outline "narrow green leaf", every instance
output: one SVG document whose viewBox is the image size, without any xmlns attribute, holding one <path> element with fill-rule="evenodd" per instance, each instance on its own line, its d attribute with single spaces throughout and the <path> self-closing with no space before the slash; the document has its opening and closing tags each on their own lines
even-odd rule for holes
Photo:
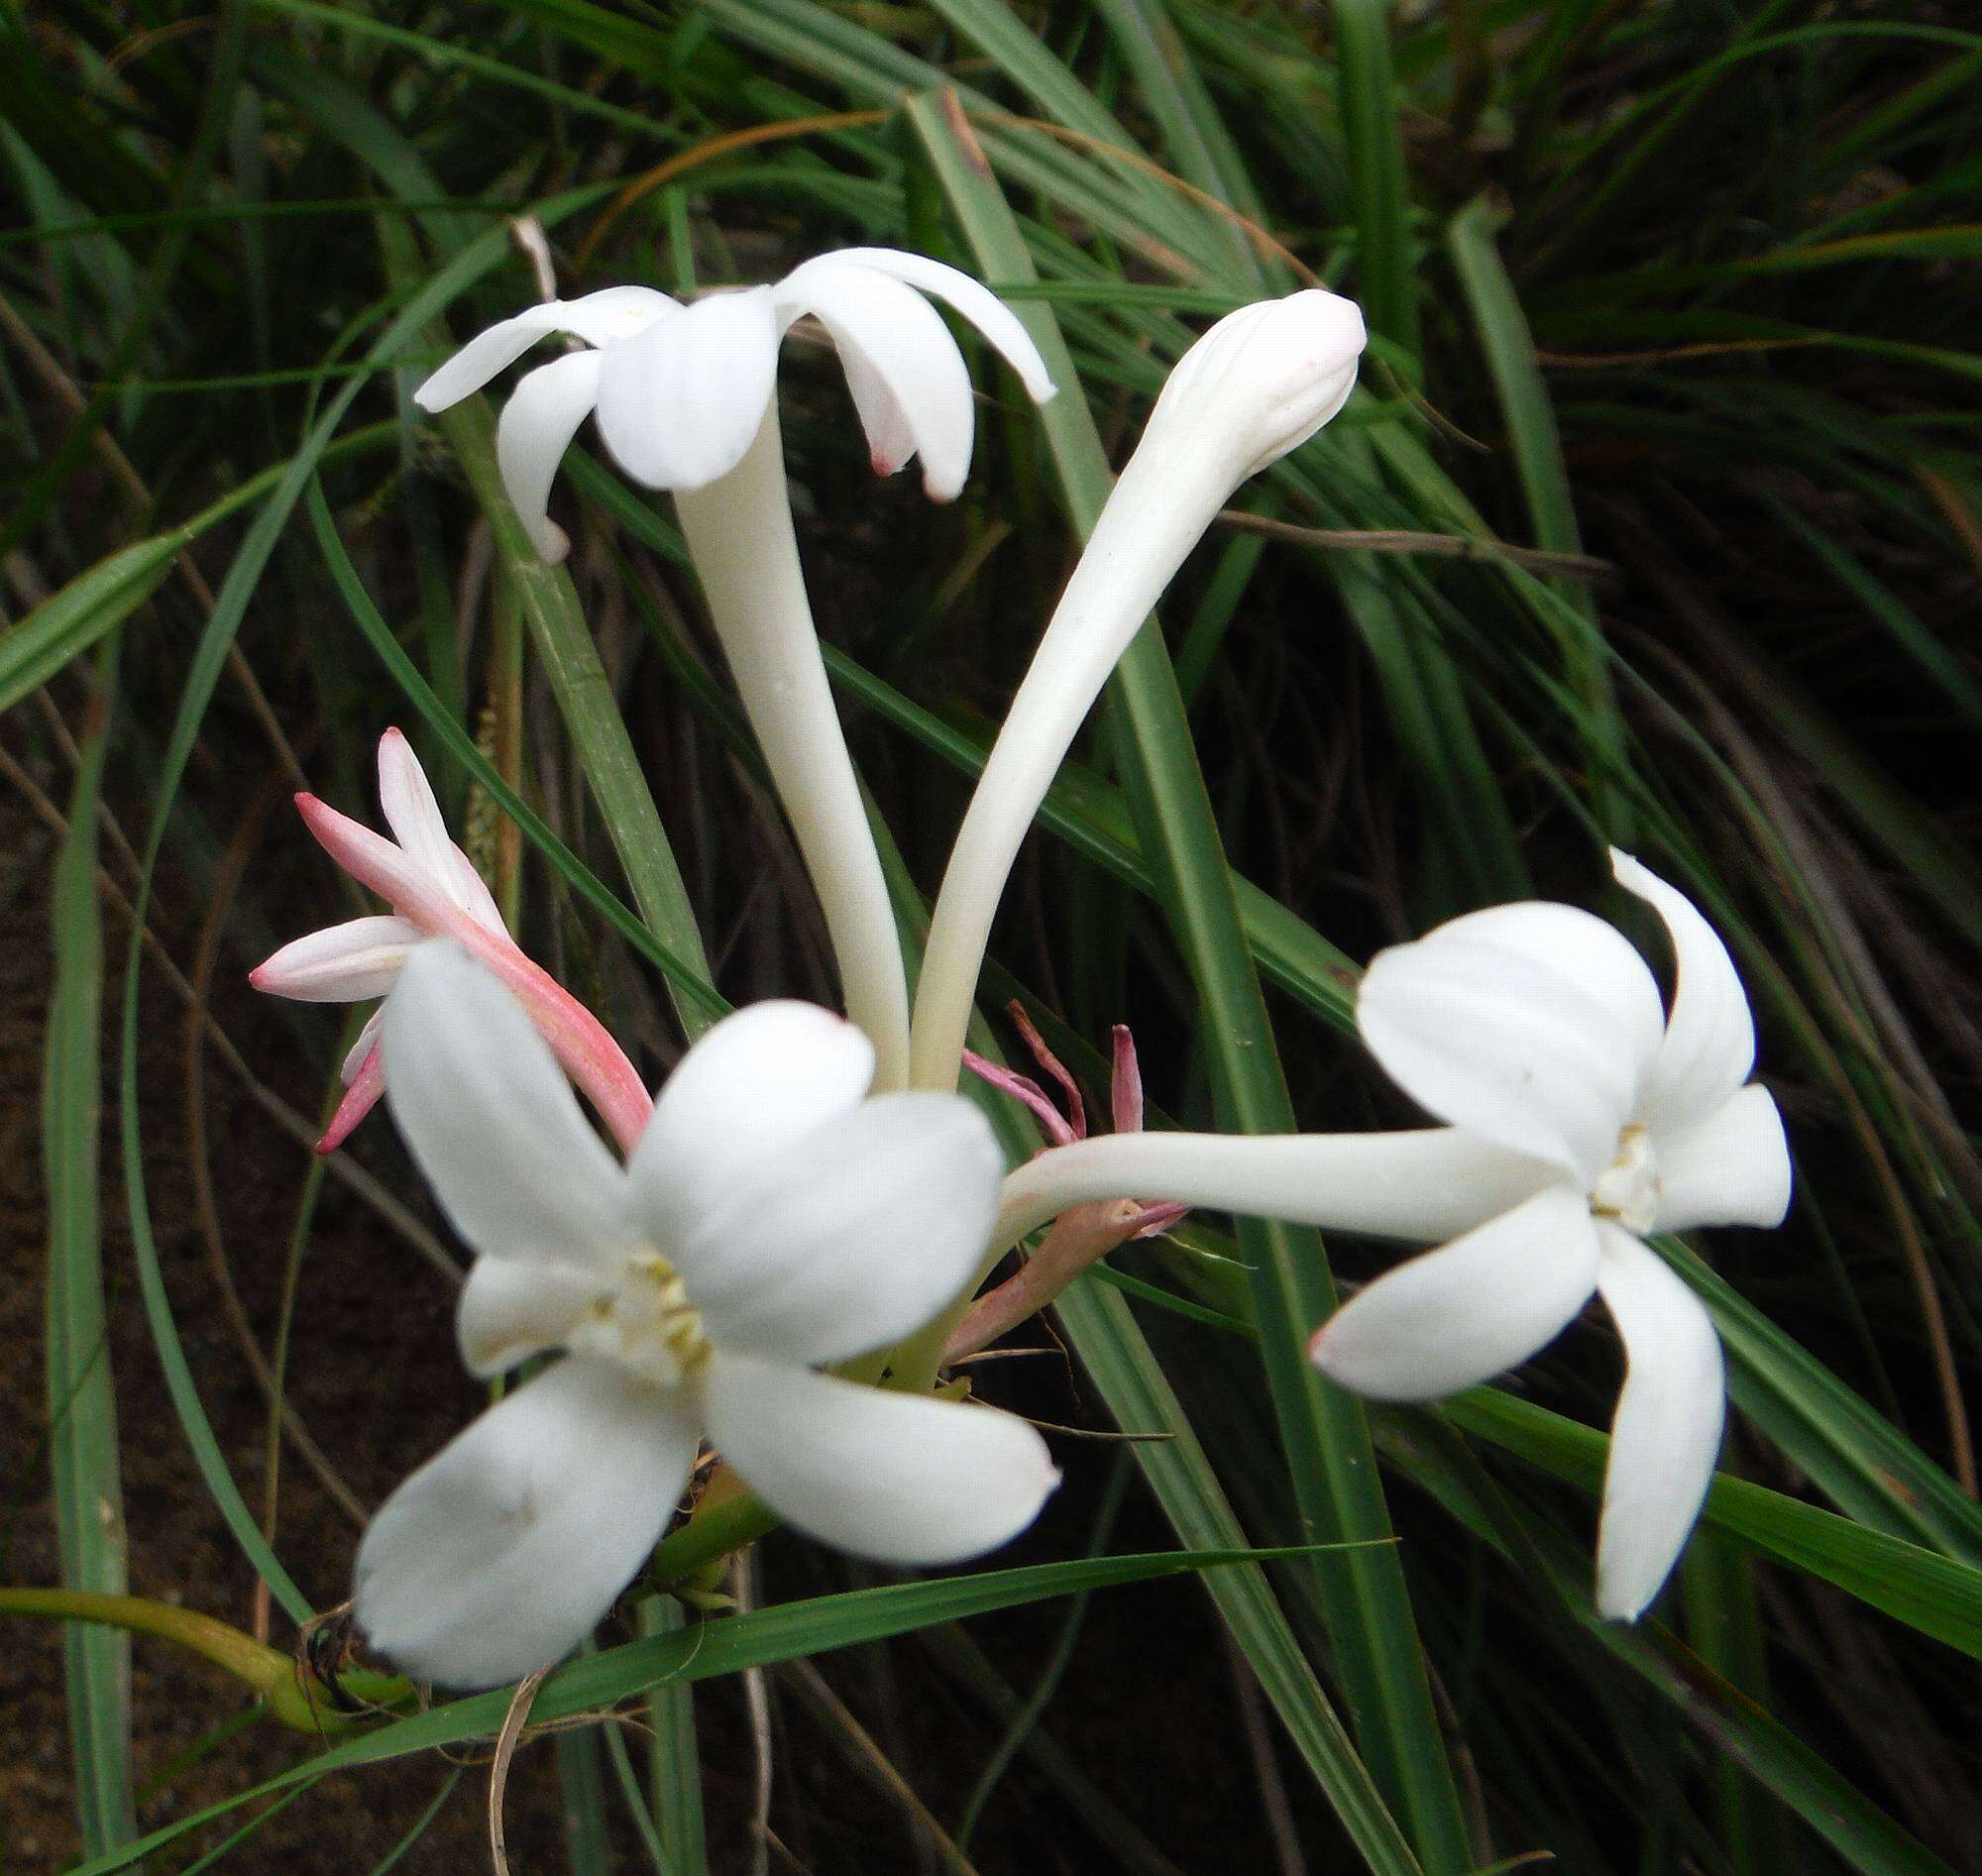
<svg viewBox="0 0 1982 1876">
<path fill-rule="evenodd" d="M 577 1658 L 551 1676 L 538 1693 L 528 1719 L 538 1724 L 598 1711 L 670 1683 L 705 1680 L 1086 1591 L 1201 1571 L 1212 1584 L 1228 1569 L 1311 1556 L 1313 1547 L 1151 1553 L 1033 1566 L 861 1590 L 715 1620 Z M 512 1699 L 511 1690 L 500 1690 L 447 1703 L 365 1733 L 70 1871 L 68 1876 L 110 1876 L 237 1808 L 337 1770 L 377 1763 L 496 1735 Z"/>
<path fill-rule="evenodd" d="M 46 1378 L 52 1474 L 62 1585 L 71 1589 L 121 1596 L 127 1589 L 127 1559 L 116 1411 L 103 1281 L 100 1217 L 101 1033 L 104 946 L 96 877 L 100 793 L 116 668 L 114 638 L 97 664 L 101 708 L 82 743 L 81 761 L 54 883 L 54 988 L 46 1036 L 42 1125 L 50 1238 L 47 1302 Z M 137 1833 L 130 1771 L 130 1656 L 128 1635 L 106 1627 L 70 1623 L 64 1633 L 65 1678 L 80 1833 L 85 1855 L 104 1854 Z"/>
</svg>

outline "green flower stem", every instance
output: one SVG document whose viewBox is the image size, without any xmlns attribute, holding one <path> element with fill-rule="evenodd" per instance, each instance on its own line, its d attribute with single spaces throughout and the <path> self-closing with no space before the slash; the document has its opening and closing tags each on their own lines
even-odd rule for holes
<svg viewBox="0 0 1982 1876">
<path fill-rule="evenodd" d="M 39 1617 L 102 1625 L 168 1641 L 216 1665 L 246 1685 L 262 1701 L 269 1715 L 289 1728 L 314 1735 L 351 1730 L 370 1717 L 369 1711 L 351 1711 L 338 1705 L 319 1681 L 292 1658 L 254 1640 L 247 1633 L 202 1612 L 147 1599 L 81 1591 L 13 1588 L 0 1590 L 0 1616 Z M 356 1673 L 342 1678 L 342 1687 L 367 1706 L 394 1707 L 409 1698 L 412 1686 L 402 1678 Z"/>
</svg>

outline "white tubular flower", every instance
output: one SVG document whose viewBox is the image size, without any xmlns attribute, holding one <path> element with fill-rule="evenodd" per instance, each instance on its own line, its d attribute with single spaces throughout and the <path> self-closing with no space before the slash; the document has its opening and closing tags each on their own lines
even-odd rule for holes
<svg viewBox="0 0 1982 1876">
<path fill-rule="evenodd" d="M 417 1676 L 455 1687 L 495 1686 L 551 1664 L 581 1642 L 643 1563 L 680 1496 L 705 1430 L 754 1491 L 800 1530 L 864 1556 L 908 1566 L 954 1561 L 1000 1545 L 1030 1523 L 1058 1477 L 1037 1432 L 989 1408 L 868 1388 L 814 1370 L 898 1341 L 948 1302 L 978 1263 L 994 1213 L 1001 1160 L 987 1123 L 963 1098 L 905 1093 L 866 1099 L 874 1052 L 850 1024 L 805 1003 L 762 1002 L 718 1024 L 681 1060 L 623 1167 L 593 1133 L 543 1043 L 502 985 L 452 944 L 423 944 L 407 962 L 385 1013 L 388 1103 L 411 1152 L 476 1259 L 460 1302 L 459 1339 L 470 1370 L 487 1377 L 552 1349 L 564 1359 L 504 1397 L 394 1491 L 368 1530 L 356 1563 L 355 1613 L 376 1646 Z"/>
<path fill-rule="evenodd" d="M 1311 1358 L 1339 1383 L 1381 1400 L 1431 1399 L 1479 1383 L 1534 1355 L 1600 1294 L 1622 1336 L 1628 1365 L 1614 1423 L 1598 1543 L 1597 1603 L 1605 1617 L 1634 1620 L 1656 1595 L 1685 1545 L 1710 1481 L 1725 1416 L 1721 1349 L 1706 1308 L 1642 1238 L 1707 1225 L 1777 1226 L 1788 1211 L 1792 1172 L 1781 1119 L 1770 1093 L 1749 1079 L 1756 1044 L 1749 1004 L 1725 947 L 1691 902 L 1628 855 L 1612 852 L 1618 882 L 1657 910 L 1676 951 L 1677 983 L 1669 1014 L 1647 965 L 1615 929 L 1572 906 L 1525 902 L 1470 914 L 1378 955 L 1364 978 L 1357 1016 L 1365 1043 L 1399 1086 L 1448 1126 L 1406 1134 L 1235 1139 L 1176 1135 L 1114 1137 L 1049 1151 L 1010 1176 L 995 1243 L 1009 1242 L 1069 1205 L 1125 1188 L 1177 1201 L 1439 1245 L 1368 1286 L 1316 1332 Z"/>
<path fill-rule="evenodd" d="M 948 303 L 1006 359 L 1038 402 L 1054 394 L 1044 363 L 1021 323 L 1001 301 L 968 276 L 919 255 L 859 247 L 809 260 L 776 284 L 709 295 L 686 306 L 653 288 L 622 286 L 531 308 L 481 333 L 419 386 L 414 400 L 435 412 L 478 390 L 543 337 L 563 333 L 583 339 L 591 350 L 557 359 L 520 380 L 499 423 L 498 450 L 505 486 L 545 559 L 562 560 L 569 541 L 546 517 L 545 502 L 559 461 L 584 418 L 595 411 L 608 451 L 629 477 L 649 488 L 682 492 L 707 488 L 740 464 L 773 402 L 777 352 L 787 331 L 803 316 L 817 317 L 835 343 L 877 474 L 890 475 L 920 454 L 930 497 L 949 501 L 961 491 L 973 449 L 974 409 L 968 374 L 953 338 L 923 293 Z"/>
<path fill-rule="evenodd" d="M 651 1104 L 637 1073 L 596 1018 L 515 944 L 488 888 L 465 852 L 452 840 L 431 786 L 408 740 L 395 726 L 384 732 L 377 752 L 380 803 L 395 840 L 388 840 L 304 792 L 295 803 L 309 830 L 346 872 L 389 903 L 391 915 L 360 918 L 307 935 L 281 947 L 250 973 L 250 983 L 266 993 L 311 1002 L 360 1002 L 388 996 L 412 948 L 424 939 L 447 936 L 460 941 L 508 984 L 565 1066 L 593 1100 L 617 1139 L 637 1138 Z M 340 1071 L 348 1091 L 317 1149 L 326 1154 L 341 1144 L 376 1103 L 383 1089 L 382 1007 L 367 1021 Z"/>
<path fill-rule="evenodd" d="M 633 481 L 675 493 L 683 530 L 741 697 L 824 908 L 849 1016 L 876 1042 L 881 1086 L 899 1086 L 907 1075 L 909 1000 L 893 911 L 818 645 L 792 524 L 775 400 L 776 358 L 785 335 L 801 316 L 814 315 L 834 341 L 876 472 L 889 475 L 920 455 L 928 495 L 946 501 L 960 493 L 972 454 L 975 406 L 967 371 L 954 339 L 924 293 L 943 301 L 974 326 L 1013 369 L 1038 402 L 1054 394 L 1044 361 L 1016 315 L 969 276 L 918 255 L 863 247 L 814 258 L 775 284 L 714 294 L 685 306 L 654 290 L 629 285 L 531 309 L 483 333 L 418 388 L 416 401 L 435 411 L 475 391 L 546 334 L 573 333 L 595 349 L 554 360 L 521 380 L 498 421 L 498 459 L 508 494 L 542 557 L 561 561 L 569 543 L 545 511 L 556 468 L 578 427 L 595 409 L 607 451 Z"/>
<path fill-rule="evenodd" d="M 1305 442 L 1341 409 L 1353 388 L 1366 336 L 1360 308 L 1346 298 L 1316 288 L 1241 308 L 1212 326 L 1176 365 L 1098 521 L 1019 690 L 968 807 L 934 911 L 913 1023 L 911 1079 L 919 1086 L 950 1087 L 955 1080 L 971 1003 L 996 908 L 1023 839 L 1077 730 L 1120 657 L 1190 550 L 1241 483 Z"/>
</svg>

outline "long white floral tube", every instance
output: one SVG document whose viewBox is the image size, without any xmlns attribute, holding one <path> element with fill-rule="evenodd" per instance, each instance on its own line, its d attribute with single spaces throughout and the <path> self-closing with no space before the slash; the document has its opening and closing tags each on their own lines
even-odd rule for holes
<svg viewBox="0 0 1982 1876">
<path fill-rule="evenodd" d="M 1312 290 L 1242 308 L 1210 329 L 1181 359 L 1158 399 L 1138 448 L 1121 475 L 1022 682 L 964 818 L 933 914 L 914 1020 L 911 1074 L 914 1085 L 944 1089 L 954 1085 L 971 1003 L 996 909 L 1023 839 L 1074 736 L 1115 665 L 1179 566 L 1240 483 L 1313 435 L 1348 399 L 1365 337 L 1362 316 L 1354 303 L 1326 291 Z"/>
<path fill-rule="evenodd" d="M 1561 1178 L 1557 1169 L 1451 1127 L 1365 1135 L 1230 1136 L 1173 1132 L 1105 1135 L 1046 1150 L 1005 1177 L 993 1247 L 1001 1252 L 1070 1207 L 1134 1192 L 1144 1204 L 1168 1202 L 1423 1243 L 1440 1243 L 1515 1206 Z"/>
<path fill-rule="evenodd" d="M 735 682 L 822 905 L 841 980 L 846 1013 L 876 1046 L 878 1089 L 902 1086 L 908 1064 L 909 1013 L 905 971 L 887 887 L 827 679 L 807 595 L 792 521 L 776 403 L 771 401 L 753 442 L 735 467 L 704 488 L 676 491 L 677 512 Z"/>
</svg>

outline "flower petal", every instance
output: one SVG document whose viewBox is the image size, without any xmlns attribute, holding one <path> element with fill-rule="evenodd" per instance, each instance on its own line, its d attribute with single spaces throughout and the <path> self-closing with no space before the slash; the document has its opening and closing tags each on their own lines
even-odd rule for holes
<svg viewBox="0 0 1982 1876">
<path fill-rule="evenodd" d="M 1558 1164 L 1588 1182 L 1611 1159 L 1663 1032 L 1663 1010 L 1652 974 L 1627 940 L 1603 921 L 1570 906 L 1528 901 L 1467 915 L 1440 926 L 1421 939 L 1380 951 L 1366 973 L 1358 999 L 1358 1025 L 1367 1046 L 1397 1084 L 1434 1115 L 1512 1150 Z"/>
<path fill-rule="evenodd" d="M 533 1355 L 567 1346 L 572 1331 L 601 1292 L 601 1277 L 581 1269 L 544 1261 L 487 1257 L 477 1259 L 469 1270 L 458 1304 L 457 1334 L 465 1364 L 473 1375 L 486 1378 L 502 1373 Z"/>
<path fill-rule="evenodd" d="M 858 1028 L 819 1006 L 788 1000 L 768 1000 L 742 1008 L 716 1025 L 686 1053 L 659 1092 L 651 1121 L 628 1159 L 633 1201 L 651 1237 L 669 1254 L 687 1230 L 723 1203 L 742 1177 L 824 1123 L 857 1105 L 873 1080 L 874 1046 Z"/>
<path fill-rule="evenodd" d="M 562 313 L 560 328 L 583 339 L 588 345 L 603 349 L 631 337 L 679 307 L 680 302 L 664 292 L 634 283 L 600 289 L 573 300 L 558 302 Z"/>
<path fill-rule="evenodd" d="M 1045 403 L 1056 393 L 1046 364 L 1021 320 L 1001 299 L 967 274 L 920 255 L 886 248 L 851 248 L 804 264 L 782 283 L 782 288 L 806 291 L 793 285 L 810 270 L 837 266 L 858 266 L 884 275 L 942 300 L 973 326 L 1019 376 L 1034 402 Z"/>
<path fill-rule="evenodd" d="M 379 1050 L 383 1032 L 384 1008 L 382 1003 L 367 1019 L 340 1067 L 340 1079 L 347 1088 L 352 1088 L 366 1071 L 368 1060 Z M 383 1092 L 383 1060 L 374 1066 L 380 1077 L 379 1092 Z"/>
<path fill-rule="evenodd" d="M 486 1255 L 585 1266 L 625 1246 L 624 1175 L 584 1117 L 564 1073 L 512 995 L 493 975 L 451 942 L 437 941 L 416 948 L 385 1006 L 384 1030 L 387 1100 L 395 1122 L 444 1210 L 467 1243 Z"/>
<path fill-rule="evenodd" d="M 378 783 L 382 809 L 395 840 L 411 861 L 453 898 L 452 840 L 432 787 L 407 738 L 395 727 L 385 729 L 378 747 Z"/>
<path fill-rule="evenodd" d="M 580 351 L 537 368 L 518 382 L 502 409 L 497 428 L 497 461 L 504 487 L 540 557 L 551 565 L 562 562 L 569 553 L 569 537 L 547 514 L 549 493 L 559 465 L 576 432 L 597 402 L 602 354 Z"/>
<path fill-rule="evenodd" d="M 593 346 L 602 348 L 634 335 L 678 304 L 666 294 L 635 284 L 603 289 L 571 301 L 551 301 L 532 306 L 477 335 L 415 389 L 414 400 L 422 409 L 437 413 L 480 388 L 542 338 L 558 331 L 575 334 Z"/>
<path fill-rule="evenodd" d="M 1653 1228 L 1660 1232 L 1682 1231 L 1705 1225 L 1778 1226 L 1787 1214 L 1792 1188 L 1792 1169 L 1782 1118 L 1772 1095 L 1757 1082 L 1742 1087 L 1715 1112 L 1680 1136 L 1658 1140 L 1659 1204 Z"/>
<path fill-rule="evenodd" d="M 957 345 L 938 314 L 916 291 L 876 270 L 846 264 L 838 255 L 803 266 L 773 292 L 782 319 L 808 310 L 823 322 L 838 348 L 879 475 L 892 474 L 914 452 L 922 455 L 927 492 L 934 500 L 953 500 L 967 477 L 975 425 L 970 380 Z"/>
<path fill-rule="evenodd" d="M 738 464 L 757 432 L 774 391 L 779 333 L 768 287 L 712 295 L 656 321 L 634 337 L 608 347 L 602 356 L 597 408 L 601 432 L 613 457 L 631 478 L 653 489 L 697 489 L 716 480 Z"/>
<path fill-rule="evenodd" d="M 430 876 L 399 846 L 306 792 L 293 799 L 312 835 L 348 874 L 391 904 L 393 911 L 428 937 L 458 923 L 460 910 L 442 881 Z"/>
<path fill-rule="evenodd" d="M 752 1166 L 719 1207 L 697 1218 L 671 1255 L 716 1346 L 805 1363 L 833 1362 L 891 1344 L 919 1328 L 961 1294 L 984 1256 L 997 1210 L 1004 1160 L 987 1119 L 961 1095 L 907 1091 L 868 1099 Z"/>
<path fill-rule="evenodd" d="M 1023 1421 L 992 1409 L 870 1387 L 775 1362 L 719 1351 L 711 1364 L 706 1389 L 710 1435 L 751 1490 L 799 1530 L 854 1554 L 898 1565 L 937 1564 L 974 1556 L 1010 1540 L 1030 1524 L 1060 1478 L 1040 1435 Z"/>
<path fill-rule="evenodd" d="M 1754 1064 L 1756 1041 L 1750 1003 L 1725 945 L 1690 899 L 1620 849 L 1611 849 L 1612 868 L 1620 885 L 1655 908 L 1671 938 L 1676 963 L 1675 991 L 1664 1039 L 1653 1062 L 1640 1105 L 1640 1116 L 1654 1132 L 1686 1129 L 1721 1108 L 1747 1078 Z"/>
<path fill-rule="evenodd" d="M 1597 1553 L 1597 1605 L 1602 1616 L 1634 1621 L 1658 1593 L 1686 1544 L 1710 1484 L 1724 1421 L 1725 1381 L 1721 1347 L 1707 1310 L 1689 1288 L 1653 1252 L 1619 1227 L 1604 1224 L 1597 1287 L 1623 1338 L 1628 1368 L 1612 1425 Z"/>
<path fill-rule="evenodd" d="M 1564 1185 L 1550 1188 L 1451 1243 L 1409 1261 L 1371 1284 L 1321 1326 L 1310 1344 L 1310 1358 L 1332 1380 L 1359 1393 L 1379 1399 L 1414 1400 L 1442 1397 L 1487 1379 L 1528 1359 L 1561 1332 L 1589 1300 L 1599 1255 L 1596 1228 L 1583 1195 Z"/>
<path fill-rule="evenodd" d="M 526 309 L 482 331 L 435 371 L 414 391 L 414 402 L 429 413 L 444 410 L 482 387 L 540 339 L 564 328 L 564 308 L 557 302 L 546 302 Z"/>
<path fill-rule="evenodd" d="M 311 933 L 284 945 L 250 973 L 250 983 L 260 991 L 301 1001 L 354 1002 L 385 996 L 392 986 L 411 946 L 419 942 L 422 936 L 410 925 L 397 917 L 375 916 L 357 919 Z"/>
<path fill-rule="evenodd" d="M 662 1394 L 609 1364 L 569 1359 L 506 1396 L 404 1482 L 376 1515 L 360 1548 L 355 1571 L 355 1615 L 375 1646 L 416 1677 L 458 1688 L 496 1686 L 552 1664 L 584 1640 L 641 1566 L 685 1485 L 697 1444 L 697 1427 Z"/>
</svg>

